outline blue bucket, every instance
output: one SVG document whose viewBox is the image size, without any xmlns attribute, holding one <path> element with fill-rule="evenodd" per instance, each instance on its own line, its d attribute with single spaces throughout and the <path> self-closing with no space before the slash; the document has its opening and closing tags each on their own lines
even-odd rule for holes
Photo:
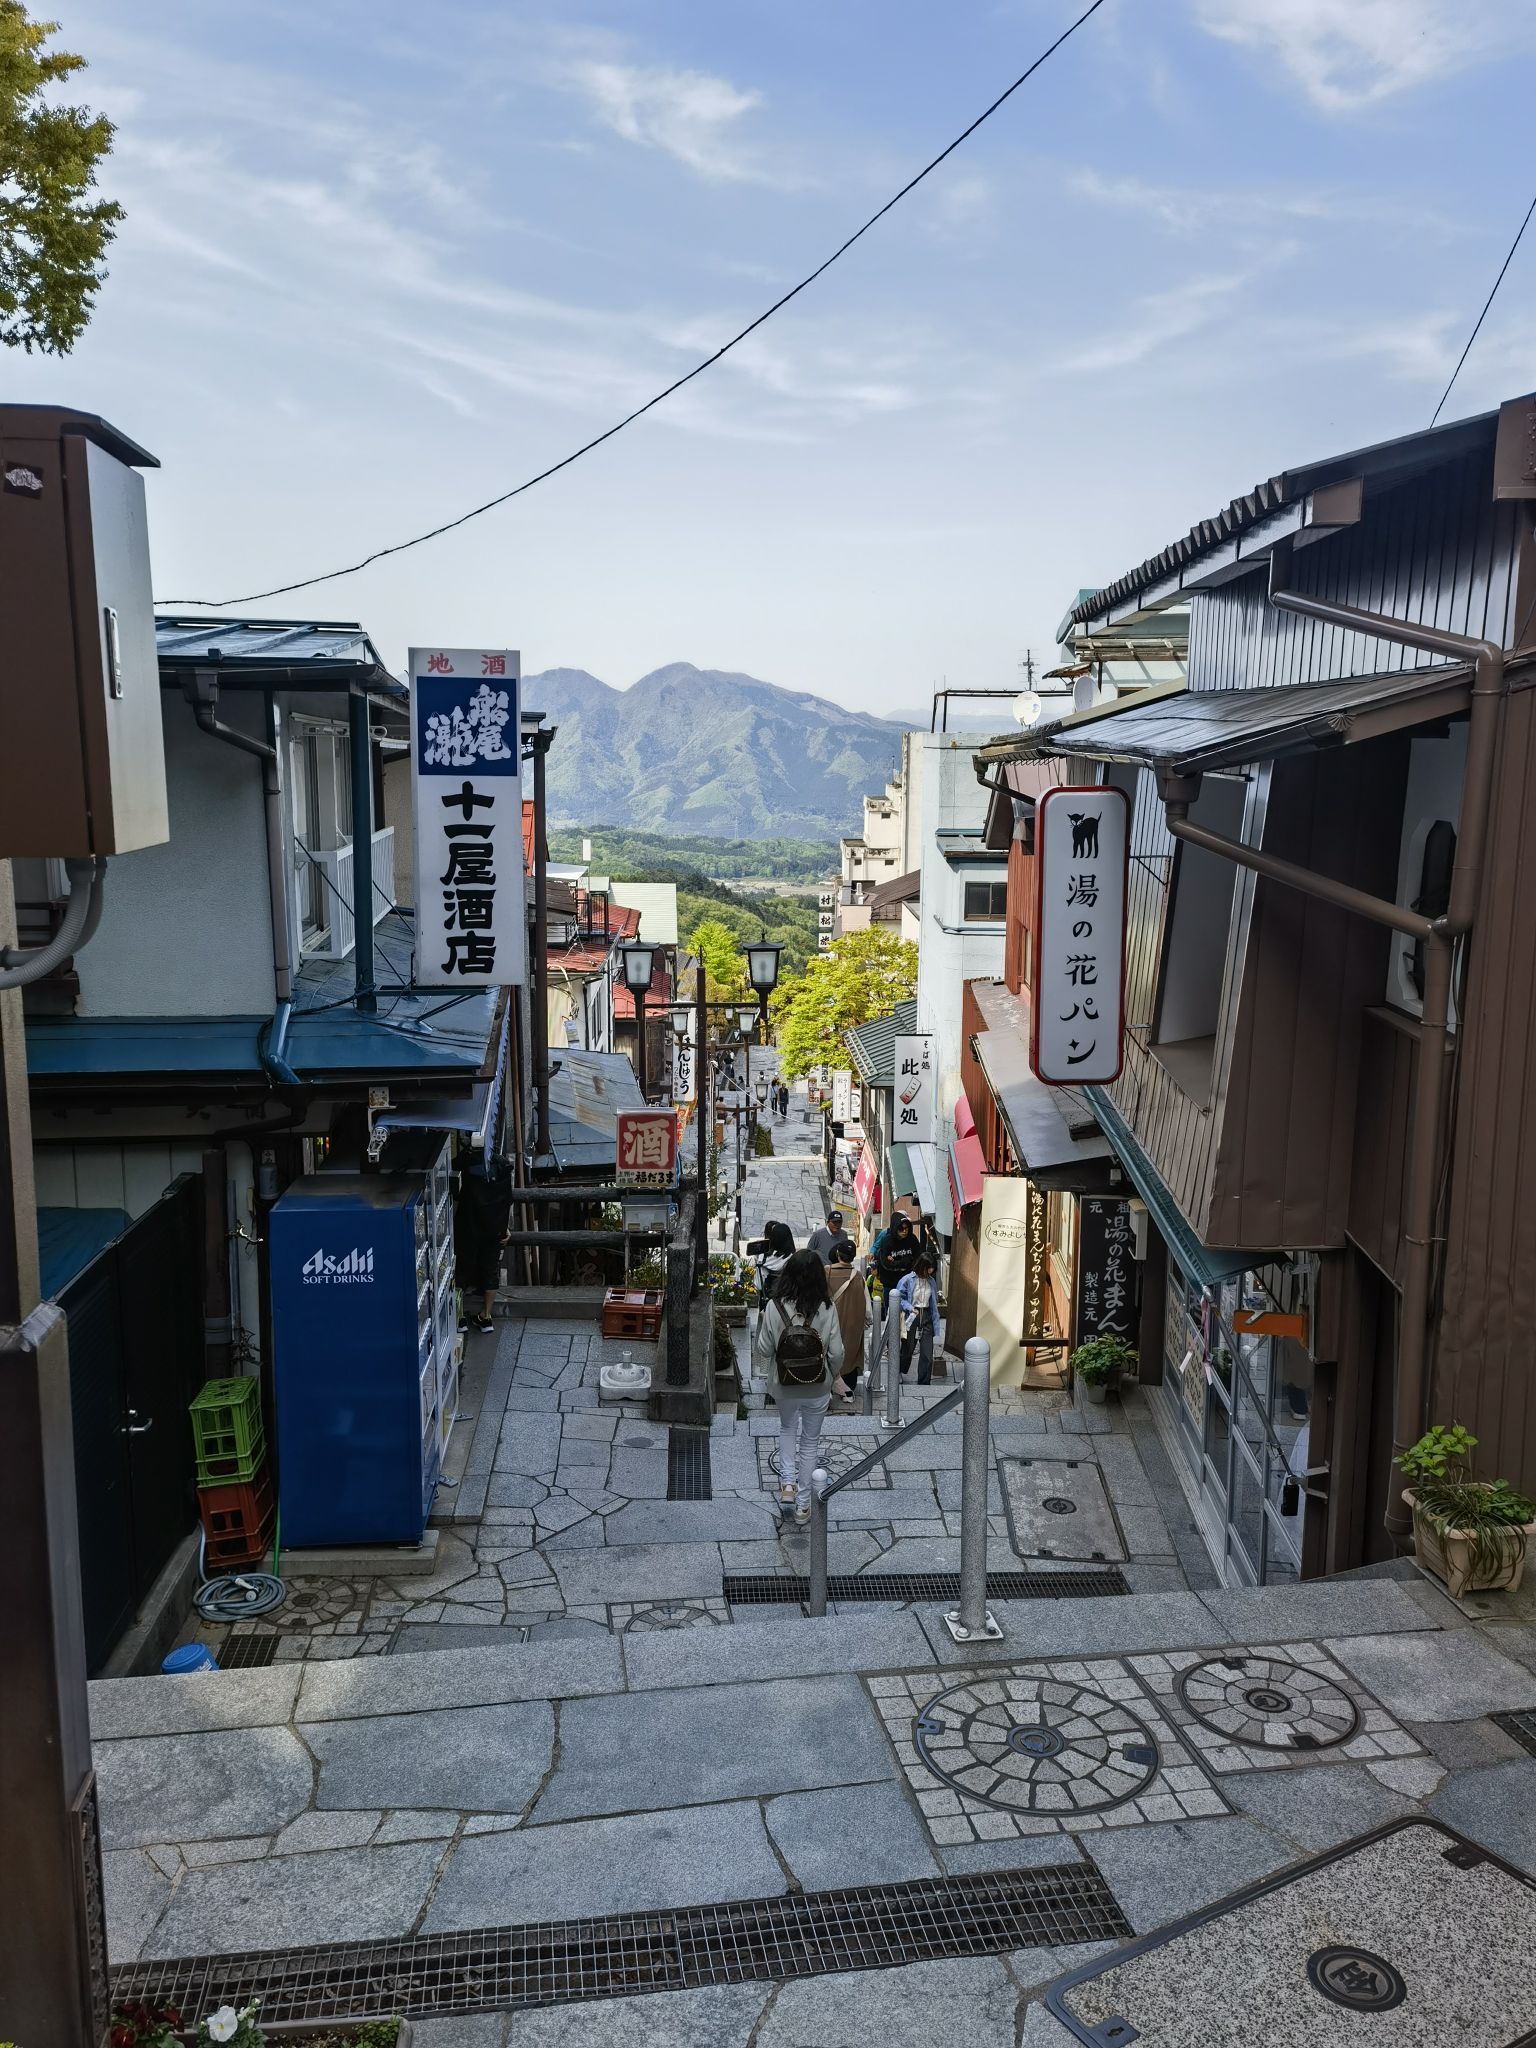
<svg viewBox="0 0 1536 2048">
<path fill-rule="evenodd" d="M 174 1649 L 164 1658 L 161 1668 L 164 1674 L 175 1675 L 218 1670 L 219 1666 L 216 1659 L 206 1645 L 199 1643 L 190 1643 Z"/>
</svg>

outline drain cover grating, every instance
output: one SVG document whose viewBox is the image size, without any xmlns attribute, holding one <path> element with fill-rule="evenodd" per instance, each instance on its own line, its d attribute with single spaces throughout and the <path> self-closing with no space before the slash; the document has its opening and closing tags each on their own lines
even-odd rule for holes
<svg viewBox="0 0 1536 2048">
<path fill-rule="evenodd" d="M 220 1668 L 226 1670 L 264 1667 L 273 1664 L 279 1639 L 276 1634 L 230 1637 L 215 1653 Z"/>
<path fill-rule="evenodd" d="M 673 1425 L 669 1431 L 668 1448 L 667 1499 L 672 1500 L 707 1500 L 712 1498 L 710 1431 Z"/>
<path fill-rule="evenodd" d="M 1499 1727 L 1509 1734 L 1531 1754 L 1536 1756 L 1536 1710 L 1494 1713 L 1489 1718 Z"/>
<path fill-rule="evenodd" d="M 1536 1981 L 1528 1963 L 1536 1937 L 1536 1884 L 1440 1824 L 1415 1818 L 1374 1833 L 1259 1884 L 1057 1981 L 1045 2001 L 1078 2041 L 1100 2048 L 1209 2048 L 1255 2040 L 1306 2042 L 1310 2048 L 1357 2048 L 1368 2039 L 1409 2048 L 1526 2048 L 1536 2037 Z"/>
<path fill-rule="evenodd" d="M 1094 1571 L 1002 1572 L 987 1574 L 987 1597 L 992 1600 L 1033 1600 L 1126 1595 L 1130 1590 L 1122 1572 L 1114 1568 Z M 874 1573 L 828 1576 L 828 1599 L 849 1602 L 955 1602 L 960 1596 L 959 1574 L 942 1572 L 924 1574 Z M 808 1580 L 800 1575 L 727 1575 L 723 1582 L 724 1597 L 733 1604 L 799 1604 L 808 1600 Z"/>
<path fill-rule="evenodd" d="M 1046 1946 L 1126 1939 L 1131 1929 L 1094 1865 L 1080 1864 L 984 1873 L 616 1917 L 317 1948 L 128 1965 L 113 1973 L 114 2000 L 141 1998 L 198 2012 L 260 1994 L 263 2023 L 355 2016 L 474 2013 L 759 1980 L 769 1981 Z"/>
</svg>

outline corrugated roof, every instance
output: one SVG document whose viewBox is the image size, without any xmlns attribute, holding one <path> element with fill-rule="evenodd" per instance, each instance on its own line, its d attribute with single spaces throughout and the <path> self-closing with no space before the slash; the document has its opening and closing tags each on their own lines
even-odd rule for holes
<svg viewBox="0 0 1536 2048">
<path fill-rule="evenodd" d="M 1122 576 L 1075 602 L 1062 627 L 1091 622 L 1175 575 L 1211 549 L 1226 544 L 1290 504 L 1325 485 L 1357 476 L 1370 478 L 1404 474 L 1451 459 L 1468 449 L 1492 441 L 1499 414 L 1493 412 L 1323 459 L 1270 477 Z"/>
<path fill-rule="evenodd" d="M 549 1089 L 551 1149 L 561 1170 L 610 1166 L 616 1163 L 616 1119 L 619 1111 L 646 1107 L 631 1063 L 623 1055 L 567 1050 L 555 1054 Z"/>
<path fill-rule="evenodd" d="M 365 630 L 358 622 L 288 621 L 251 618 L 172 615 L 156 618 L 157 653 L 162 668 L 217 667 L 236 675 L 267 670 L 310 670 L 317 676 L 353 675 L 390 695 L 406 698 L 406 686 L 390 674 Z M 288 687 L 302 687 L 302 677 L 288 677 Z"/>
<path fill-rule="evenodd" d="M 850 1029 L 844 1033 L 844 1040 L 857 1071 L 866 1085 L 889 1088 L 894 1086 L 895 1038 L 899 1035 L 910 1034 L 916 1030 L 917 1008 L 915 998 L 899 1004 L 889 1015 Z"/>
<path fill-rule="evenodd" d="M 1470 701 L 1471 669 L 1467 665 L 1440 664 L 1431 668 L 1322 682 L 1231 690 L 1184 691 L 1151 704 L 1122 703 L 1102 717 L 1040 735 L 1034 740 L 1038 754 L 1119 761 L 1192 775 L 1258 762 L 1299 746 L 1337 744 L 1373 737 L 1464 711 Z"/>
</svg>

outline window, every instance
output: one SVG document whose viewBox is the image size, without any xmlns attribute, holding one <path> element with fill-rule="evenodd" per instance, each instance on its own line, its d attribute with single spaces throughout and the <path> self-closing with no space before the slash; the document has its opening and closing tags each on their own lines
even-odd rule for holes
<svg viewBox="0 0 1536 2048">
<path fill-rule="evenodd" d="M 1230 950 L 1230 928 L 1238 871 L 1234 863 L 1203 848 L 1180 841 L 1177 846 L 1165 918 L 1160 996 L 1154 1037 L 1154 1052 L 1184 1094 L 1202 1104 L 1209 1100 L 1225 968 Z M 1190 812 L 1191 821 L 1226 838 L 1240 838 L 1248 788 L 1243 778 L 1208 775 Z"/>
<path fill-rule="evenodd" d="M 981 922 L 1002 922 L 1006 916 L 1007 885 L 1004 881 L 965 882 L 963 898 L 963 918 L 966 923 Z"/>
<path fill-rule="evenodd" d="M 319 866 L 309 855 L 318 849 L 319 819 L 315 734 L 298 735 L 290 744 L 295 885 L 302 935 L 307 942 L 324 930 L 323 879 Z"/>
</svg>

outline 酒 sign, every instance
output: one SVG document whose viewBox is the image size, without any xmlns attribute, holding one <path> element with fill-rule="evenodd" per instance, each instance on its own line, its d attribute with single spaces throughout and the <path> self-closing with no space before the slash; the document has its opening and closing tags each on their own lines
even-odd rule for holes
<svg viewBox="0 0 1536 2048">
<path fill-rule="evenodd" d="M 616 1177 L 619 1185 L 670 1188 L 678 1178 L 678 1132 L 676 1115 L 669 1111 L 619 1111 L 616 1120 Z"/>
</svg>

